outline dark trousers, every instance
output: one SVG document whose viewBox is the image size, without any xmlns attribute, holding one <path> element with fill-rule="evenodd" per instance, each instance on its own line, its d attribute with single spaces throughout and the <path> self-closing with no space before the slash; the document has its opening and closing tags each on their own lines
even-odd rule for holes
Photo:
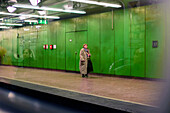
<svg viewBox="0 0 170 113">
<path fill-rule="evenodd" d="M 93 66 L 91 60 L 92 59 L 88 59 L 88 63 L 87 70 L 87 75 L 88 73 L 93 71 Z"/>
</svg>

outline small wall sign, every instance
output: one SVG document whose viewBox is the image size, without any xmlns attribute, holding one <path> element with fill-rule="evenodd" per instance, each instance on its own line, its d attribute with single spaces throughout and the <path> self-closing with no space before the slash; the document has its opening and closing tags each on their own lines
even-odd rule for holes
<svg viewBox="0 0 170 113">
<path fill-rule="evenodd" d="M 158 48 L 158 41 L 152 41 L 152 47 L 154 48 Z"/>
</svg>

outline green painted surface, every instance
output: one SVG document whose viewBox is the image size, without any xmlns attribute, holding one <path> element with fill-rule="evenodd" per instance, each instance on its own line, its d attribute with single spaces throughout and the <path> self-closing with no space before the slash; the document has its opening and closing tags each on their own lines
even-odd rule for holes
<svg viewBox="0 0 170 113">
<path fill-rule="evenodd" d="M 48 26 L 44 25 L 40 28 L 42 28 L 42 33 L 41 31 L 42 35 L 40 36 L 43 36 L 39 38 L 43 38 L 43 45 L 46 44 L 48 45 L 48 48 L 43 50 L 44 56 L 43 54 L 44 58 L 43 61 L 44 59 L 44 68 L 48 68 L 49 64 L 48 66 L 49 60 L 49 39 L 46 37 L 48 37 L 47 33 L 48 35 L 47 31 L 47 27 Z M 42 48 L 42 45 L 41 46 Z"/>
<path fill-rule="evenodd" d="M 57 23 L 55 22 L 53 22 L 49 24 L 48 29 L 48 35 L 49 39 L 48 37 L 49 43 L 49 45 L 53 45 L 51 46 L 56 45 L 57 45 L 57 26 L 56 28 Z M 51 49 L 49 49 L 49 68 L 52 69 L 57 69 L 57 49 L 55 48 Z"/>
<path fill-rule="evenodd" d="M 38 34 L 37 29 L 34 25 L 34 27 L 31 27 L 30 30 L 30 39 L 29 42 L 30 46 L 29 50 L 30 48 L 30 53 L 29 58 L 30 56 L 29 61 L 31 62 L 29 62 L 31 67 L 36 67 L 37 63 L 36 65 L 37 61 L 36 62 L 37 58 L 36 57 L 38 53 L 35 51 L 37 50 L 36 46 L 38 35 L 37 37 Z"/>
<path fill-rule="evenodd" d="M 24 43 L 24 28 L 20 28 L 18 31 L 19 36 L 17 38 L 17 50 L 18 58 L 17 56 L 18 60 L 18 66 L 23 66 L 23 57 Z"/>
<path fill-rule="evenodd" d="M 163 62 L 164 56 L 163 58 L 164 52 L 163 54 L 165 47 L 165 37 L 164 30 L 165 32 L 164 26 L 165 28 L 165 22 L 163 17 L 165 17 L 165 10 L 163 6 L 161 5 L 154 5 L 146 8 L 146 49 L 146 77 L 151 78 L 161 78 L 163 75 L 163 71 L 162 73 L 163 67 Z M 153 48 L 152 45 L 152 41 L 158 41 L 158 48 Z"/>
<path fill-rule="evenodd" d="M 91 58 L 93 65 L 93 71 L 94 73 L 98 73 L 102 72 L 100 70 L 100 15 L 98 14 L 94 15 L 92 15 L 88 16 L 88 47 L 90 50 L 91 54 Z"/>
<path fill-rule="evenodd" d="M 15 29 L 11 31 L 12 35 L 12 57 L 11 55 L 12 61 L 12 65 L 13 65 L 17 66 L 18 64 L 18 60 L 17 47 L 17 38 L 18 32 L 17 34 L 17 29 Z"/>
<path fill-rule="evenodd" d="M 123 69 L 123 73 L 122 74 L 127 76 L 131 76 L 130 73 L 130 65 L 131 67 L 130 60 L 130 49 L 131 51 L 130 44 L 130 21 L 129 14 L 129 10 L 125 10 L 124 21 L 125 25 L 124 23 L 124 56 Z"/>
<path fill-rule="evenodd" d="M 30 36 L 31 28 L 29 27 L 27 27 L 25 28 L 30 30 L 26 31 L 24 29 L 24 36 L 23 34 L 24 39 L 23 44 L 23 63 L 24 67 L 30 67 L 30 56 L 31 52 L 29 51 L 30 49 Z"/>
<path fill-rule="evenodd" d="M 75 39 L 75 33 L 66 33 L 66 57 L 67 55 L 66 60 L 66 70 L 75 71 L 76 67 L 76 56 L 75 51 L 76 53 L 75 48 L 75 43 L 76 45 L 75 41 L 76 37 Z"/>
<path fill-rule="evenodd" d="M 57 24 L 57 46 L 56 44 L 57 48 L 57 69 L 63 70 L 67 69 L 65 67 L 66 58 L 65 55 L 66 57 L 65 48 L 66 46 L 65 39 L 66 41 L 65 36 L 65 21 L 58 21 Z"/>
<path fill-rule="evenodd" d="M 36 48 L 36 52 L 38 53 L 36 57 L 36 63 L 38 68 L 43 68 L 44 66 L 44 53 L 46 50 L 45 51 L 43 47 L 46 43 L 45 44 L 44 40 L 43 36 L 45 31 L 44 32 L 43 28 L 39 28 L 38 31 L 38 35 Z"/>
<path fill-rule="evenodd" d="M 71 19 L 67 20 L 66 21 L 66 32 L 72 32 L 76 30 L 76 18 Z"/>
<path fill-rule="evenodd" d="M 101 35 L 101 56 L 100 54 L 101 58 L 101 67 L 99 71 L 102 73 L 107 74 L 114 74 L 114 29 L 112 29 L 112 25 L 114 21 L 112 21 L 113 17 L 113 16 L 112 12 L 107 12 L 109 13 L 103 13 L 99 16 L 101 16 L 101 27 L 100 31 Z"/>
<path fill-rule="evenodd" d="M 3 64 L 8 65 L 12 65 L 11 59 L 12 61 L 11 57 L 12 53 L 12 44 L 11 35 L 9 32 L 8 34 L 6 30 L 5 33 L 3 35 L 3 41 L 2 46 L 6 51 L 6 53 L 4 57 L 3 58 Z"/>
<path fill-rule="evenodd" d="M 80 56 L 79 58 L 80 53 L 79 55 L 81 49 L 83 48 L 83 44 L 85 44 L 86 43 L 87 45 L 87 31 L 82 31 L 80 32 L 76 32 L 75 34 L 76 38 L 76 42 L 75 46 L 76 46 L 75 52 L 77 53 L 75 53 L 76 57 L 75 55 L 76 59 L 76 71 L 79 71 L 79 64 Z"/>
<path fill-rule="evenodd" d="M 0 46 L 2 47 L 3 34 L 3 31 L 0 31 Z"/>
<path fill-rule="evenodd" d="M 0 32 L 0 63 L 1 65 L 3 61 L 3 57 L 1 56 L 3 56 L 2 49 L 3 37 L 3 33 L 5 32 L 1 31 Z"/>
<path fill-rule="evenodd" d="M 124 75 L 124 59 L 125 61 L 124 53 L 125 55 L 124 50 L 124 43 L 125 45 L 124 36 L 124 14 L 123 10 L 117 10 L 119 11 L 115 11 L 114 14 L 114 19 L 115 23 L 114 21 L 115 37 L 115 60 L 114 65 L 115 67 L 114 72 L 115 70 L 115 75 Z"/>
<path fill-rule="evenodd" d="M 79 71 L 79 53 L 83 45 L 83 44 L 87 43 L 87 33 L 86 31 L 82 31 L 80 32 L 70 33 L 66 33 L 66 70 L 77 71 Z"/>
<path fill-rule="evenodd" d="M 83 16 L 83 17 L 76 18 L 76 31 L 87 30 L 87 16 Z"/>
<path fill-rule="evenodd" d="M 7 58 L 9 55 L 9 51 L 7 45 L 8 47 L 9 38 L 9 34 L 5 34 L 7 33 L 5 30 L 5 33 L 3 35 L 2 47 L 6 50 L 6 53 L 4 57 L 3 55 L 3 64 L 8 65 Z"/>
<path fill-rule="evenodd" d="M 3 31 L 0 32 L 0 45 L 7 50 L 5 57 L 3 57 L 3 64 L 8 65 L 13 65 L 29 67 L 47 68 L 52 69 L 64 70 L 79 71 L 79 53 L 81 48 L 84 43 L 87 43 L 91 53 L 91 58 L 93 65 L 94 73 L 110 74 L 140 77 L 154 78 L 158 78 L 162 77 L 163 53 L 165 48 L 164 19 L 164 10 L 163 6 L 159 5 L 154 5 L 152 6 L 146 6 L 123 10 L 116 10 L 112 12 L 97 14 L 70 19 L 53 22 L 46 25 L 41 25 L 40 29 L 35 26 L 31 27 L 31 26 L 15 29 Z M 158 41 L 158 48 L 152 48 L 152 41 L 156 41 L 154 40 Z M 50 45 L 56 45 L 56 49 L 50 50 Z M 48 44 L 48 49 L 43 49 L 43 45 Z M 26 55 L 25 50 L 27 49 L 31 50 Z"/>
<path fill-rule="evenodd" d="M 131 74 L 132 76 L 141 77 L 145 77 L 145 7 L 137 7 L 139 8 L 135 8 L 131 9 L 130 18 L 131 16 Z"/>
</svg>

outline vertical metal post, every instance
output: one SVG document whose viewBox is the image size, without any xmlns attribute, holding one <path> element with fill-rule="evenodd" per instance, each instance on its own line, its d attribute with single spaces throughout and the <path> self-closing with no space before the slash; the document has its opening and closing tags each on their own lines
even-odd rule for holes
<svg viewBox="0 0 170 113">
<path fill-rule="evenodd" d="M 113 26 L 114 22 L 114 16 L 113 18 L 114 13 L 112 9 L 112 31 L 114 28 L 113 29 L 114 25 Z"/>
</svg>

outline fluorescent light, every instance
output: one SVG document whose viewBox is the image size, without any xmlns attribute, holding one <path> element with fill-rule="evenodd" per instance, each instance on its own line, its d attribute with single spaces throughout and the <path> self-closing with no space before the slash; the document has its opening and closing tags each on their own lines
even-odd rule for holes
<svg viewBox="0 0 170 113">
<path fill-rule="evenodd" d="M 0 23 L 0 25 L 5 25 L 5 23 Z"/>
<path fill-rule="evenodd" d="M 56 16 L 42 16 L 36 15 L 24 14 L 20 14 L 10 13 L 0 12 L 0 15 L 6 15 L 19 16 L 25 16 L 29 18 L 33 17 L 36 18 L 43 18 L 56 19 L 60 19 L 60 17 Z"/>
<path fill-rule="evenodd" d="M 36 26 L 37 29 L 41 27 L 42 26 Z"/>
<path fill-rule="evenodd" d="M 8 3 L 17 3 L 17 0 L 8 0 Z"/>
<path fill-rule="evenodd" d="M 24 22 L 33 22 L 38 23 L 38 21 L 36 20 L 24 20 Z"/>
<path fill-rule="evenodd" d="M 13 26 L 22 26 L 24 24 L 18 24 L 6 23 L 0 23 L 0 25 Z"/>
<path fill-rule="evenodd" d="M 72 10 L 73 8 L 72 4 L 71 6 L 67 4 L 63 6 L 64 8 L 64 9 L 68 10 Z"/>
<path fill-rule="evenodd" d="M 82 14 L 86 14 L 86 12 L 85 11 L 71 10 L 66 10 L 55 8 L 44 7 L 34 6 L 22 4 L 14 4 L 13 7 L 21 8 L 32 9 L 44 10 L 53 11 L 62 12 L 71 13 Z"/>
<path fill-rule="evenodd" d="M 10 13 L 0 12 L 0 15 L 7 15 L 16 16 L 20 16 L 21 14 Z"/>
<path fill-rule="evenodd" d="M 1 29 L 9 29 L 11 27 L 4 26 L 0 26 Z"/>
<path fill-rule="evenodd" d="M 24 31 L 29 31 L 31 29 L 24 28 Z"/>
<path fill-rule="evenodd" d="M 6 23 L 0 23 L 0 25 L 13 26 L 22 26 L 24 24 L 18 24 Z"/>
<path fill-rule="evenodd" d="M 46 11 L 36 11 L 41 15 L 46 15 Z"/>
<path fill-rule="evenodd" d="M 21 20 L 23 20 L 30 17 L 27 17 L 23 15 L 19 16 L 20 21 Z"/>
<path fill-rule="evenodd" d="M 11 26 L 22 26 L 24 24 L 8 24 L 10 23 L 4 25 Z"/>
<path fill-rule="evenodd" d="M 85 3 L 89 4 L 100 5 L 106 7 L 120 8 L 122 6 L 118 4 L 113 4 L 101 2 L 94 1 L 84 0 L 69 0 L 71 1 Z"/>
<path fill-rule="evenodd" d="M 35 6 L 42 1 L 40 0 L 29 0 L 31 4 L 31 5 Z"/>
<path fill-rule="evenodd" d="M 26 15 L 26 16 L 38 18 L 46 18 L 55 19 L 59 19 L 61 17 L 51 16 L 45 16 L 33 15 Z"/>
<path fill-rule="evenodd" d="M 8 6 L 7 8 L 8 12 L 12 13 L 13 12 L 17 9 L 18 8 L 16 8 L 12 6 Z"/>
</svg>

